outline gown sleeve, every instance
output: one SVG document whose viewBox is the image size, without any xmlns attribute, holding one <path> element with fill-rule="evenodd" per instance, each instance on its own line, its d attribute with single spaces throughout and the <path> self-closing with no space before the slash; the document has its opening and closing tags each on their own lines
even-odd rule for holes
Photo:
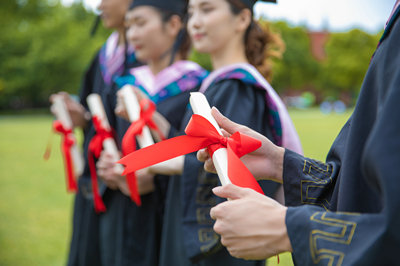
<svg viewBox="0 0 400 266">
<path fill-rule="evenodd" d="M 361 167 L 362 176 L 342 176 L 336 182 L 344 183 L 349 180 L 359 183 L 364 179 L 376 193 L 375 202 L 382 202 L 382 207 L 377 211 L 355 213 L 347 212 L 330 212 L 319 206 L 306 205 L 288 208 L 286 222 L 289 236 L 293 249 L 293 260 L 299 265 L 398 265 L 397 253 L 400 249 L 400 195 L 399 191 L 400 183 L 398 168 L 400 161 L 400 106 L 398 102 L 400 98 L 400 54 L 396 48 L 400 42 L 400 37 L 392 32 L 391 39 L 382 44 L 386 50 L 377 50 L 382 63 L 367 74 L 368 82 L 363 85 L 362 94 L 364 89 L 372 88 L 377 89 L 376 106 L 370 105 L 364 108 L 376 108 L 376 117 L 361 117 L 362 123 L 373 123 L 370 132 L 366 132 L 367 138 L 363 149 L 355 152 L 361 153 L 361 160 L 360 165 L 350 165 L 350 167 Z M 288 151 L 285 157 L 285 174 L 290 176 L 285 177 L 284 182 L 289 181 L 289 187 L 295 188 L 292 192 L 297 195 L 297 204 L 302 204 L 300 195 L 307 196 L 305 189 L 301 189 L 302 181 L 321 182 L 327 192 L 328 183 L 333 182 L 339 168 L 331 163 L 323 164 L 299 156 Z M 293 175 L 298 173 L 299 181 L 292 181 L 297 177 Z M 347 149 L 351 149 L 353 144 L 349 142 Z M 315 194 L 308 194 L 311 201 Z M 308 191 L 312 191 L 315 187 L 309 186 Z M 349 162 L 343 161 L 342 168 Z M 317 193 L 316 198 L 324 193 Z M 397 33 L 400 29 L 397 22 Z M 364 196 L 365 200 L 370 194 Z M 364 203 L 358 202 L 359 206 Z M 352 123 L 356 122 L 354 118 Z"/>
</svg>

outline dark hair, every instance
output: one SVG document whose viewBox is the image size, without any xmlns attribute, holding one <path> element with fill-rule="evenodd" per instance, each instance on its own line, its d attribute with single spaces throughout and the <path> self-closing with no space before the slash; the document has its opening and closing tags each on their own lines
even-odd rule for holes
<svg viewBox="0 0 400 266">
<path fill-rule="evenodd" d="M 245 33 L 244 40 L 245 48 L 245 52 L 247 59 L 249 63 L 256 67 L 258 70 L 266 79 L 270 80 L 272 76 L 272 72 L 271 57 L 280 57 L 281 53 L 282 53 L 283 43 L 279 36 L 270 31 L 269 27 L 262 27 L 252 16 L 252 20 Z M 242 1 L 238 0 L 227 0 L 230 6 L 231 10 L 233 14 L 237 15 L 244 9 L 249 9 Z M 253 13 L 251 9 L 252 15 Z"/>
<path fill-rule="evenodd" d="M 187 35 L 186 24 L 186 15 L 179 14 L 174 12 L 157 8 L 155 8 L 160 14 L 161 15 L 161 19 L 163 23 L 167 23 L 175 14 L 181 18 L 183 26 L 177 36 L 174 44 L 172 48 L 171 61 L 173 60 L 177 52 L 179 54 L 182 59 L 187 59 L 190 50 L 191 44 L 191 42 L 188 33 Z"/>
</svg>

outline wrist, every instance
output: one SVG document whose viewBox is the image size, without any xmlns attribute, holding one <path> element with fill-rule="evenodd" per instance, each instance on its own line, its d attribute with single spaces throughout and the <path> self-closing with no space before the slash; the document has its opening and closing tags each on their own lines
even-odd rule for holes
<svg viewBox="0 0 400 266">
<path fill-rule="evenodd" d="M 293 250 L 287 230 L 286 223 L 286 221 L 287 207 L 283 206 L 281 214 L 283 227 L 282 234 L 280 238 L 281 242 L 278 246 L 282 248 L 281 249 L 279 252 L 279 253 L 288 252 L 292 252 Z"/>
<path fill-rule="evenodd" d="M 274 156 L 273 165 L 274 172 L 273 176 L 273 180 L 279 183 L 283 183 L 283 163 L 284 159 L 285 149 L 282 147 L 277 146 L 276 149 Z"/>
</svg>

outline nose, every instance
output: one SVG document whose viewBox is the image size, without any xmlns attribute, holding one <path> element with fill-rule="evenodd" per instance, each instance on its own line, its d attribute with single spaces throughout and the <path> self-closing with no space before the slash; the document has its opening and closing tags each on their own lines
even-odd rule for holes
<svg viewBox="0 0 400 266">
<path fill-rule="evenodd" d="M 193 12 L 189 18 L 188 21 L 187 28 L 188 26 L 188 30 L 190 33 L 190 29 L 199 29 L 201 26 L 201 18 L 197 13 L 199 12 Z"/>
<path fill-rule="evenodd" d="M 136 39 L 136 29 L 135 31 L 134 27 L 128 27 L 126 31 L 126 37 L 128 42 L 132 45 Z"/>
</svg>

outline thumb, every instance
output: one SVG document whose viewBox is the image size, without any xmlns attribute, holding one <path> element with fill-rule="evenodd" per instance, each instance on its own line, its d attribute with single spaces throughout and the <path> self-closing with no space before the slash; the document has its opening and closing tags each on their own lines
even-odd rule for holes
<svg viewBox="0 0 400 266">
<path fill-rule="evenodd" d="M 240 129 L 240 125 L 236 123 L 235 123 L 220 113 L 218 109 L 216 107 L 212 107 L 211 113 L 212 115 L 215 119 L 220 127 L 225 130 L 225 131 L 231 135 L 236 132 Z"/>
<path fill-rule="evenodd" d="M 218 196 L 223 198 L 227 198 L 233 200 L 239 199 L 245 197 L 248 193 L 249 189 L 247 188 L 243 188 L 232 184 L 228 184 L 226 185 L 213 188 L 213 193 Z"/>
</svg>

